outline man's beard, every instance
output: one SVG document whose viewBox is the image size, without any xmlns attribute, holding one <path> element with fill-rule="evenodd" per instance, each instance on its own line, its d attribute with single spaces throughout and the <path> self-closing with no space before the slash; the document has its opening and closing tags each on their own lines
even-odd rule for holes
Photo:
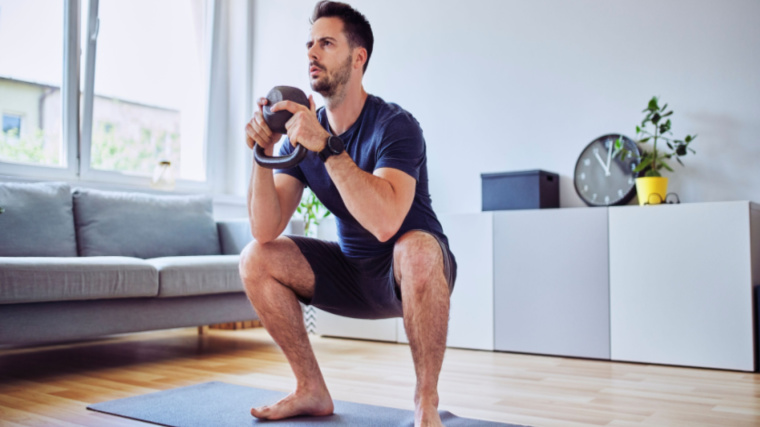
<svg viewBox="0 0 760 427">
<path fill-rule="evenodd" d="M 322 77 L 311 81 L 311 86 L 314 91 L 321 94 L 326 99 L 334 99 L 338 94 L 338 90 L 347 84 L 350 78 L 351 72 L 352 58 L 350 54 L 349 54 L 345 62 L 334 73 L 330 73 L 320 64 L 312 61 L 309 66 L 316 66 L 322 69 L 325 73 Z"/>
</svg>

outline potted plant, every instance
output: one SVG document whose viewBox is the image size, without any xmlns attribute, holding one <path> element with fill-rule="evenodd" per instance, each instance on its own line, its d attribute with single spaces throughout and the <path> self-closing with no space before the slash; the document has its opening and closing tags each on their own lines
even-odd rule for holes
<svg viewBox="0 0 760 427">
<path fill-rule="evenodd" d="M 314 193 L 307 189 L 303 196 L 299 205 L 297 208 L 297 213 L 301 215 L 304 223 L 304 236 L 311 237 L 316 237 L 316 227 L 322 219 L 328 217 L 331 213 L 319 200 L 314 194 Z"/>
<path fill-rule="evenodd" d="M 657 97 L 653 97 L 646 108 L 642 112 L 646 114 L 640 126 L 636 126 L 637 141 L 640 145 L 639 165 L 633 170 L 644 175 L 636 179 L 637 193 L 640 205 L 648 204 L 658 204 L 665 200 L 667 193 L 667 186 L 668 178 L 661 175 L 661 170 L 674 171 L 667 161 L 674 159 L 683 166 L 681 158 L 689 152 L 697 153 L 689 146 L 697 135 L 688 135 L 682 140 L 670 138 L 665 135 L 672 135 L 671 128 L 672 124 L 670 117 L 674 112 L 667 110 L 668 105 L 659 106 L 659 101 Z M 628 151 L 623 148 L 619 140 L 617 143 L 621 158 L 628 155 Z M 652 143 L 651 149 L 643 144 Z"/>
</svg>

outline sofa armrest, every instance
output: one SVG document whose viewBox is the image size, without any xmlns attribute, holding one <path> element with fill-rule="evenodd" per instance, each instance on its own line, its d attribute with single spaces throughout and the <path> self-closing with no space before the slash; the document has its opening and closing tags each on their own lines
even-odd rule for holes
<svg viewBox="0 0 760 427">
<path fill-rule="evenodd" d="M 235 219 L 221 220 L 217 221 L 217 225 L 221 250 L 223 255 L 227 255 L 240 254 L 244 247 L 253 240 L 249 222 L 247 218 L 245 219 Z M 302 220 L 291 220 L 283 232 L 286 235 L 302 235 L 302 232 L 295 232 L 292 230 L 302 230 Z"/>
</svg>

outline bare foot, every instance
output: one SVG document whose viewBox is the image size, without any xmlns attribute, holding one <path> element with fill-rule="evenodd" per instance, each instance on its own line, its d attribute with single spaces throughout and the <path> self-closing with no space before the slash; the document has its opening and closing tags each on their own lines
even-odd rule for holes
<svg viewBox="0 0 760 427">
<path fill-rule="evenodd" d="M 431 404 L 429 405 L 417 405 L 415 412 L 415 427 L 436 427 L 443 426 L 441 419 L 437 409 L 438 408 Z"/>
<path fill-rule="evenodd" d="M 270 420 L 277 420 L 301 415 L 320 416 L 332 415 L 334 408 L 333 403 L 328 391 L 326 389 L 319 392 L 302 392 L 297 390 L 279 401 L 272 405 L 251 409 L 251 413 L 255 418 Z"/>
</svg>

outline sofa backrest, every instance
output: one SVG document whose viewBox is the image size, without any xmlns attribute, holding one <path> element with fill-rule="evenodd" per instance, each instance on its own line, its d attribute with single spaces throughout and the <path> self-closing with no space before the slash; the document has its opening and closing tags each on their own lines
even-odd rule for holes
<svg viewBox="0 0 760 427">
<path fill-rule="evenodd" d="M 6 211 L 0 215 L 0 256 L 19 257 L 45 256 L 60 257 L 76 257 L 77 252 L 70 186 L 63 183 L 22 183 L 0 182 L 0 205 Z"/>
<path fill-rule="evenodd" d="M 155 195 L 140 193 L 76 189 L 73 194 L 74 216 L 76 227 L 79 256 L 126 256 L 142 258 L 195 255 L 220 255 L 220 246 L 217 228 L 212 212 L 212 201 L 210 197 L 201 195 Z"/>
</svg>

